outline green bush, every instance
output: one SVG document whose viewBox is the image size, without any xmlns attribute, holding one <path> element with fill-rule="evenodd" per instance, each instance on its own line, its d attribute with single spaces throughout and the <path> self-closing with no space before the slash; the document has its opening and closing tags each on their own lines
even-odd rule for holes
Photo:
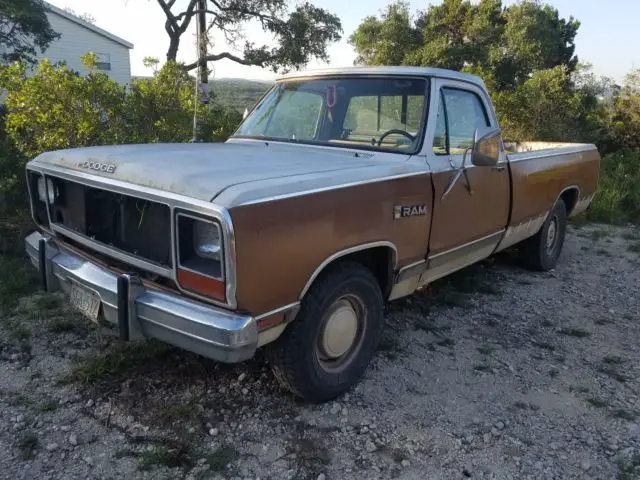
<svg viewBox="0 0 640 480">
<path fill-rule="evenodd" d="M 586 218 L 594 221 L 618 224 L 628 222 L 640 222 L 640 149 L 633 151 L 622 151 L 610 154 L 604 155 L 602 159 L 601 172 L 598 191 Z"/>
<path fill-rule="evenodd" d="M 134 80 L 130 88 L 123 87 L 95 69 L 95 56 L 90 54 L 82 58 L 90 70 L 88 76 L 82 76 L 62 65 L 54 65 L 44 59 L 29 76 L 26 64 L 16 63 L 0 68 L 0 89 L 5 91 L 4 105 L 0 110 L 0 230 L 0 250 L 7 250 L 8 238 L 21 235 L 29 221 L 24 174 L 25 162 L 45 151 L 96 145 L 168 142 L 189 142 L 192 138 L 194 107 L 194 80 L 177 64 L 169 62 L 150 79 Z M 206 141 L 224 141 L 235 129 L 242 118 L 236 110 L 218 105 L 205 106 L 198 102 L 202 139 Z"/>
</svg>

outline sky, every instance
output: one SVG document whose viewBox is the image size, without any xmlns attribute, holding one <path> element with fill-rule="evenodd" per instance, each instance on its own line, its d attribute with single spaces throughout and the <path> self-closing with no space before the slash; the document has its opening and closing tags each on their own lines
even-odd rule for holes
<svg viewBox="0 0 640 480">
<path fill-rule="evenodd" d="M 632 68 L 640 68 L 640 0 L 547 0 L 565 18 L 573 16 L 582 22 L 576 39 L 577 53 L 581 62 L 593 64 L 594 73 L 621 81 Z M 134 48 L 131 52 L 131 67 L 133 75 L 150 75 L 152 71 L 144 67 L 142 60 L 148 55 L 164 61 L 168 44 L 168 37 L 164 29 L 165 17 L 156 0 L 47 0 L 60 8 L 70 7 L 78 13 L 90 13 L 96 20 L 96 25 L 134 44 Z M 340 17 L 344 31 L 342 40 L 329 48 L 330 66 L 351 66 L 356 53 L 348 43 L 348 38 L 366 16 L 378 14 L 388 2 L 381 0 L 313 0 L 314 5 L 324 8 Z M 215 78 L 240 78 L 264 80 L 273 80 L 276 76 L 271 70 L 239 65 L 226 59 L 213 64 Z M 178 59 L 187 62 L 195 61 L 195 32 L 193 28 L 182 37 Z M 269 43 L 271 39 L 261 31 L 258 26 L 250 25 L 244 32 L 256 44 Z M 410 4 L 414 12 L 440 1 L 429 2 L 412 0 Z M 229 50 L 221 38 L 210 53 Z M 314 61 L 307 68 L 317 68 L 326 65 Z M 187 1 L 178 0 L 175 9 Z M 511 0 L 506 0 L 504 4 L 515 3 Z"/>
</svg>

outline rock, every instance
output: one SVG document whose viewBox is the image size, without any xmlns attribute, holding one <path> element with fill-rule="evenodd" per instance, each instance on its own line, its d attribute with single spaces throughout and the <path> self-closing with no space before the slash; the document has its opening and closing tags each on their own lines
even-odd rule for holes
<svg viewBox="0 0 640 480">
<path fill-rule="evenodd" d="M 242 382 L 246 377 L 246 373 L 241 373 L 243 374 L 240 374 L 238 378 L 238 382 Z"/>
<path fill-rule="evenodd" d="M 46 445 L 46 450 L 50 452 L 52 452 L 58 449 L 58 444 L 56 443 L 50 443 Z"/>
<path fill-rule="evenodd" d="M 500 436 L 500 431 L 496 428 L 495 427 L 491 429 L 491 435 L 496 436 Z"/>
<path fill-rule="evenodd" d="M 86 403 L 85 405 L 88 409 L 89 408 L 93 407 L 94 403 L 94 400 L 93 399 L 89 399 Z"/>
<path fill-rule="evenodd" d="M 246 388 L 244 388 L 240 391 L 242 391 L 242 394 L 246 396 L 247 394 L 248 396 L 249 390 Z"/>
<path fill-rule="evenodd" d="M 218 434 L 218 429 L 216 428 L 211 428 L 208 433 L 209 433 L 210 436 L 217 436 Z"/>
<path fill-rule="evenodd" d="M 591 467 L 591 465 L 589 461 L 585 459 L 580 464 L 580 468 L 584 471 L 588 471 Z"/>
<path fill-rule="evenodd" d="M 498 421 L 500 422 L 497 422 L 495 426 L 500 430 L 503 430 L 505 426 L 505 425 L 502 421 Z"/>
<path fill-rule="evenodd" d="M 401 462 L 402 467 L 406 468 L 410 466 L 410 461 L 406 459 L 403 459 Z"/>
<path fill-rule="evenodd" d="M 16 421 L 18 423 L 20 423 L 24 421 L 24 416 L 23 414 L 19 414 L 18 416 L 17 414 Z"/>
<path fill-rule="evenodd" d="M 64 425 L 60 427 L 60 430 L 64 432 L 67 432 L 71 430 L 71 427 L 67 425 Z"/>
<path fill-rule="evenodd" d="M 348 414 L 348 410 L 346 407 L 341 410 L 341 415 L 343 416 L 347 416 Z"/>
<path fill-rule="evenodd" d="M 91 457 L 85 456 L 87 457 L 83 457 L 83 461 L 86 463 L 90 466 L 94 465 L 93 464 L 93 459 Z"/>
<path fill-rule="evenodd" d="M 484 443 L 488 443 L 489 442 L 491 438 L 491 434 L 490 433 L 486 433 L 483 435 L 483 439 Z"/>
<path fill-rule="evenodd" d="M 78 438 L 76 434 L 72 433 L 69 437 L 69 443 L 74 446 L 77 446 L 78 444 Z"/>
<path fill-rule="evenodd" d="M 336 403 L 334 403 L 331 408 L 330 413 L 335 415 L 339 413 L 341 411 L 341 407 L 340 404 Z"/>
<path fill-rule="evenodd" d="M 320 473 L 317 478 L 316 480 L 324 480 L 326 479 L 326 475 L 324 473 Z"/>
<path fill-rule="evenodd" d="M 366 451 L 370 453 L 375 452 L 377 449 L 376 445 L 370 440 L 366 442 L 365 447 Z"/>
</svg>

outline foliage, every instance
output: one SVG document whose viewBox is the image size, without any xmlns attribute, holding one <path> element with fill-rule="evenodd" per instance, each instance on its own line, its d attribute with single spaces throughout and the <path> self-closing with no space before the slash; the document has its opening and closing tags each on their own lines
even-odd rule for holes
<svg viewBox="0 0 640 480">
<path fill-rule="evenodd" d="M 601 172 L 598 191 L 588 213 L 588 218 L 594 221 L 610 223 L 640 222 L 640 149 L 633 151 L 621 151 L 605 155 L 602 159 Z"/>
<path fill-rule="evenodd" d="M 24 180 L 24 166 L 26 161 L 46 151 L 95 145 L 166 142 L 186 142 L 191 140 L 194 110 L 194 81 L 177 63 L 169 62 L 151 78 L 133 81 L 131 88 L 123 87 L 95 69 L 95 54 L 88 54 L 82 59 L 90 70 L 88 76 L 81 76 L 62 65 L 53 65 L 44 59 L 29 76 L 27 64 L 19 62 L 0 68 L 0 88 L 6 90 L 4 106 L 0 113 L 0 217 L 0 237 L 9 237 L 9 230 L 14 236 L 22 233 L 28 218 Z M 205 106 L 198 102 L 204 141 L 220 141 L 226 139 L 237 127 L 242 115 L 236 110 L 217 104 Z"/>
<path fill-rule="evenodd" d="M 209 38 L 209 43 L 213 44 L 213 35 L 217 32 L 223 35 L 228 44 L 236 47 L 240 42 L 244 42 L 242 57 L 228 52 L 215 53 L 200 59 L 200 62 L 228 59 L 244 65 L 254 65 L 271 68 L 275 71 L 301 67 L 305 65 L 312 59 L 327 60 L 327 44 L 340 40 L 342 30 L 341 23 L 338 17 L 307 2 L 299 4 L 289 13 L 287 0 L 222 0 L 208 3 L 206 14 L 209 18 L 206 33 Z M 199 0 L 190 0 L 183 11 L 172 11 L 176 0 L 156 0 L 166 16 L 165 28 L 170 40 L 167 56 L 168 61 L 176 61 L 181 38 L 188 28 L 193 17 L 197 15 Z M 274 39 L 276 46 L 257 45 L 247 39 L 242 27 L 249 22 L 258 22 L 264 32 Z M 198 62 L 185 66 L 186 71 L 198 67 Z"/>
<path fill-rule="evenodd" d="M 211 89 L 213 93 L 214 99 L 217 104 L 231 108 L 241 113 L 244 112 L 245 108 L 251 109 L 262 96 L 272 85 L 271 83 L 241 79 L 217 79 L 215 80 L 210 80 Z"/>
<path fill-rule="evenodd" d="M 45 6 L 43 0 L 0 0 L 0 53 L 0 60 L 4 63 L 9 63 L 15 61 L 35 62 L 35 57 L 38 51 L 42 52 L 59 36 L 51 27 L 45 13 Z"/>
</svg>

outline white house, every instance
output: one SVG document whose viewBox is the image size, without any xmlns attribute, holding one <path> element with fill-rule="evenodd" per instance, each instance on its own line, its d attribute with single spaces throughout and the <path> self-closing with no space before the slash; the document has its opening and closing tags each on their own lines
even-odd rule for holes
<svg viewBox="0 0 640 480">
<path fill-rule="evenodd" d="M 95 53 L 98 58 L 98 68 L 114 80 L 123 85 L 131 84 L 130 51 L 133 47 L 131 43 L 110 33 L 63 10 L 45 2 L 48 19 L 53 30 L 60 34 L 59 38 L 51 43 L 47 50 L 41 54 L 39 58 L 46 58 L 53 62 L 65 62 L 71 69 L 83 74 L 87 74 L 87 68 L 82 64 L 81 56 L 89 52 Z"/>
</svg>

